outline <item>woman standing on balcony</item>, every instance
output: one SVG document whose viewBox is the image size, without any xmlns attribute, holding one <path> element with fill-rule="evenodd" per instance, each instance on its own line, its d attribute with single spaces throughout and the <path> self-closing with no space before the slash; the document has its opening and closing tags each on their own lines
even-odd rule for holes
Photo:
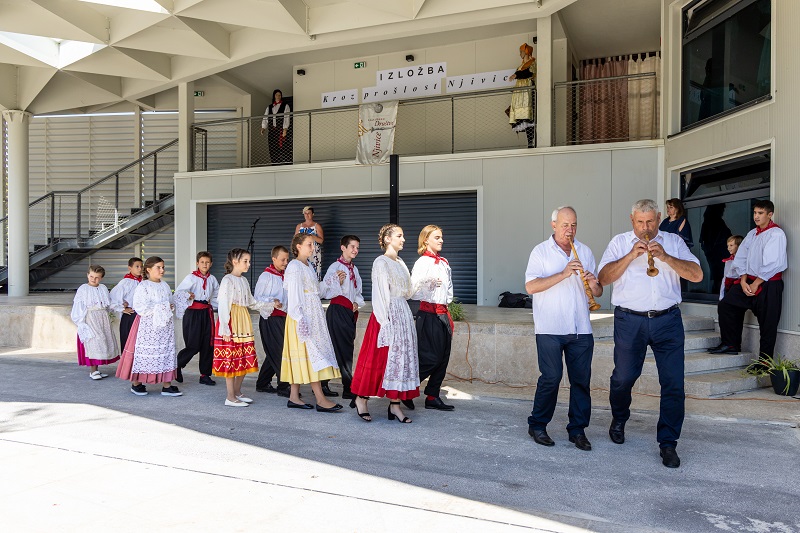
<svg viewBox="0 0 800 533">
<path fill-rule="evenodd" d="M 511 104 L 507 111 L 509 116 L 509 122 L 515 132 L 525 132 L 529 148 L 535 147 L 535 119 L 533 113 L 533 96 L 531 88 L 535 88 L 536 68 L 536 60 L 532 56 L 533 48 L 525 42 L 520 48 L 520 55 L 522 62 L 515 72 L 509 77 L 509 81 L 516 81 L 515 88 L 523 88 L 518 90 L 513 90 Z"/>
<path fill-rule="evenodd" d="M 291 123 L 291 108 L 289 104 L 282 99 L 282 92 L 277 89 L 273 91 L 272 103 L 266 109 L 262 120 L 260 132 L 262 136 L 267 132 L 267 139 L 270 158 L 270 164 L 275 165 L 291 164 L 292 160 L 288 137 L 289 128 Z"/>
<path fill-rule="evenodd" d="M 302 211 L 304 217 L 304 221 L 296 226 L 295 234 L 304 234 L 311 235 L 313 242 L 313 254 L 308 258 L 308 262 L 317 275 L 318 281 L 321 281 L 322 257 L 322 244 L 324 241 L 324 235 L 322 227 L 314 221 L 314 210 L 312 206 L 305 206 Z"/>
</svg>

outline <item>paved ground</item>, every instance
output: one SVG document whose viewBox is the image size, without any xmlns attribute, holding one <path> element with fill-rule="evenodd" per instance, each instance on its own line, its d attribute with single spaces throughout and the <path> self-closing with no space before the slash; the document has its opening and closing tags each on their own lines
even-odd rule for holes
<svg viewBox="0 0 800 533">
<path fill-rule="evenodd" d="M 493 396 L 490 388 L 455 385 L 455 413 L 414 410 L 414 424 L 403 426 L 385 419 L 386 400 L 372 400 L 373 424 L 363 423 L 350 409 L 336 415 L 290 410 L 276 396 L 258 394 L 253 406 L 239 410 L 223 407 L 224 389 L 201 386 L 188 372 L 184 397 L 132 396 L 124 383 L 112 377 L 95 383 L 72 363 L 7 356 L 0 357 L 0 465 L 0 508 L 4 531 L 138 531 L 149 527 L 177 531 L 250 531 L 278 527 L 317 526 L 329 531 L 580 531 L 627 532 L 672 531 L 692 533 L 708 531 L 800 532 L 799 432 L 795 423 L 734 420 L 694 415 L 687 419 L 679 449 L 684 465 L 675 471 L 661 467 L 654 438 L 656 415 L 639 410 L 628 427 L 628 443 L 614 446 L 605 435 L 610 416 L 600 403 L 587 434 L 596 449 L 582 453 L 567 442 L 564 429 L 566 409 L 560 406 L 549 432 L 558 442 L 554 448 L 539 447 L 525 434 L 529 400 Z M 255 381 L 249 376 L 245 387 L 252 391 Z"/>
</svg>

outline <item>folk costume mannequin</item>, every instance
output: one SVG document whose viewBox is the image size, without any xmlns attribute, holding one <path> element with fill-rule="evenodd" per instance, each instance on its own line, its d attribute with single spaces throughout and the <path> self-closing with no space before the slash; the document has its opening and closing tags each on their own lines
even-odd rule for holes
<svg viewBox="0 0 800 533">
<path fill-rule="evenodd" d="M 509 81 L 516 81 L 515 89 L 512 93 L 511 104 L 509 110 L 509 123 L 515 132 L 525 132 L 529 149 L 535 147 L 535 119 L 533 105 L 533 95 L 531 89 L 535 88 L 536 72 L 536 59 L 532 56 L 533 48 L 525 42 L 520 48 L 519 52 L 522 62 L 515 72 L 509 77 Z"/>
</svg>

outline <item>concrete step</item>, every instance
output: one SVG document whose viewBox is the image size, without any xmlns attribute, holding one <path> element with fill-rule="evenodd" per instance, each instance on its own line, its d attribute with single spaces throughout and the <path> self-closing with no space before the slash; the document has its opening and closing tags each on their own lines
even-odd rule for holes
<svg viewBox="0 0 800 533">
<path fill-rule="evenodd" d="M 685 333 L 685 352 L 698 351 L 703 351 L 720 344 L 720 335 L 712 330 L 706 330 L 700 331 L 695 330 Z M 606 338 L 595 341 L 594 356 L 604 356 L 613 357 L 614 344 L 613 339 Z M 653 353 L 652 350 L 648 345 L 647 354 L 651 357 Z"/>
<path fill-rule="evenodd" d="M 711 397 L 727 395 L 754 389 L 763 386 L 756 377 L 745 375 L 742 368 L 714 372 L 693 374 L 685 376 L 685 393 L 690 396 L 701 397 Z M 637 383 L 635 390 L 640 392 L 657 393 L 660 389 L 657 376 L 647 376 L 643 375 Z"/>
<path fill-rule="evenodd" d="M 684 330 L 686 334 L 693 332 L 701 332 L 714 333 L 715 329 L 715 324 L 714 319 L 710 317 L 690 316 L 683 316 L 683 320 Z M 592 320 L 592 326 L 594 335 L 596 341 L 601 340 L 613 340 L 613 317 L 596 320 Z"/>
</svg>

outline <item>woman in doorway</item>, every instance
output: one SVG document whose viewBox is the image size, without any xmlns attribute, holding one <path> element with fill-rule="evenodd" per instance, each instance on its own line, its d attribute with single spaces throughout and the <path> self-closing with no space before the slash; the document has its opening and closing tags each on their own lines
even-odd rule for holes
<svg viewBox="0 0 800 533">
<path fill-rule="evenodd" d="M 535 147 L 535 119 L 533 109 L 533 97 L 531 88 L 535 88 L 536 70 L 536 59 L 532 56 L 533 48 L 525 42 L 520 48 L 519 52 L 522 62 L 515 72 L 509 77 L 509 81 L 516 81 L 514 90 L 512 94 L 511 104 L 507 112 L 509 116 L 509 123 L 515 132 L 525 132 L 527 139 L 527 144 L 529 148 Z"/>
<path fill-rule="evenodd" d="M 322 258 L 322 244 L 324 241 L 324 234 L 321 225 L 314 221 L 314 210 L 312 206 L 305 206 L 302 211 L 304 217 L 304 221 L 296 226 L 295 234 L 304 234 L 311 235 L 314 244 L 312 256 L 308 258 L 308 262 L 317 275 L 318 281 L 321 280 Z"/>
<path fill-rule="evenodd" d="M 680 236 L 689 248 L 694 246 L 691 228 L 685 214 L 685 209 L 680 199 L 673 198 L 666 201 L 666 211 L 668 216 L 662 221 L 659 227 L 659 231 L 676 234 Z"/>
</svg>

